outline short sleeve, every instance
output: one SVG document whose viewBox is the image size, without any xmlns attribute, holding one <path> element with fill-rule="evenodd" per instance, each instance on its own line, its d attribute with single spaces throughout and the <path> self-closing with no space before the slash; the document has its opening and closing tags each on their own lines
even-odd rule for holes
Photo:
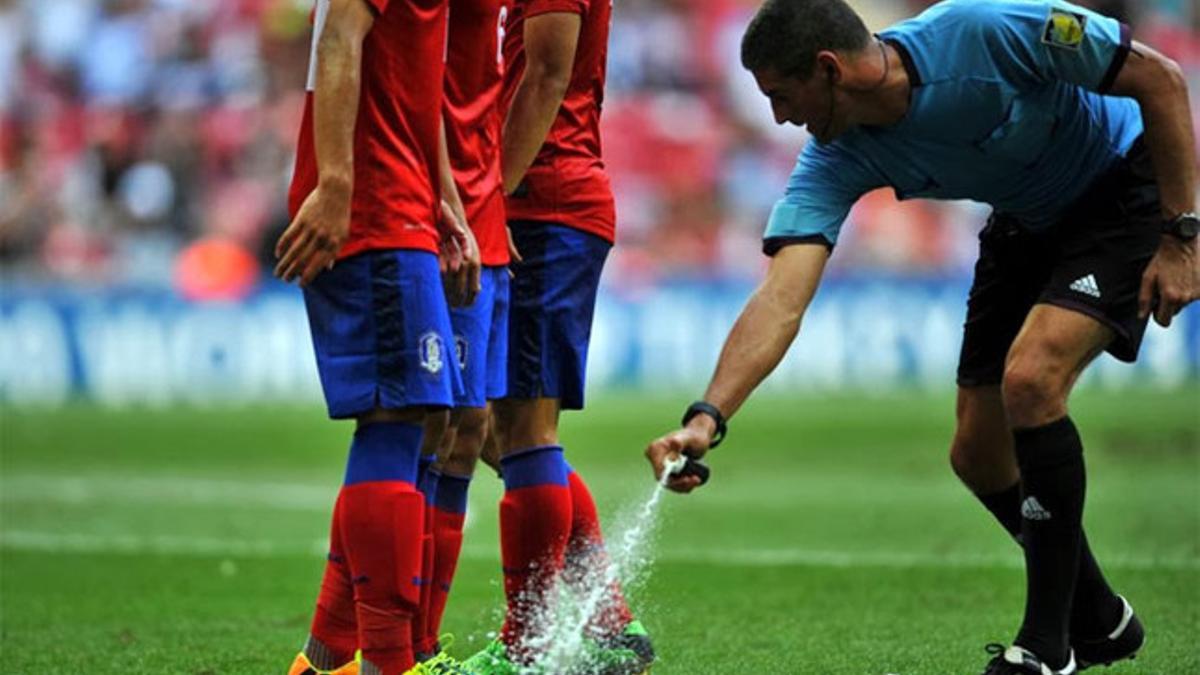
<svg viewBox="0 0 1200 675">
<path fill-rule="evenodd" d="M 784 197 L 777 202 L 771 212 L 764 237 L 763 251 L 766 255 L 772 256 L 785 246 L 798 243 L 821 243 L 831 248 L 836 244 L 842 226 L 852 206 L 863 194 L 883 183 L 872 179 L 862 166 L 852 160 L 848 150 L 837 144 L 823 145 L 811 140 L 801 153 L 789 179 Z"/>
<path fill-rule="evenodd" d="M 548 13 L 563 12 L 578 14 L 582 15 L 587 13 L 589 0 L 532 0 L 525 5 L 525 17 L 530 17 Z"/>
<path fill-rule="evenodd" d="M 1067 2 L 1053 1 L 1008 0 L 987 2 L 959 3 L 972 18 L 997 73 L 1015 85 L 1036 85 L 1058 80 L 1101 93 L 1107 93 L 1130 52 L 1131 33 L 1128 27 L 1115 19 Z"/>
</svg>

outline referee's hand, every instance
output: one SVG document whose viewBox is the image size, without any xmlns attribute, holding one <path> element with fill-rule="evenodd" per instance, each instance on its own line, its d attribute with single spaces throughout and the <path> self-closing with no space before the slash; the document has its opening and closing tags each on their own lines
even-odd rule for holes
<svg viewBox="0 0 1200 675">
<path fill-rule="evenodd" d="M 684 454 L 694 459 L 701 459 L 711 446 L 715 426 L 712 419 L 706 415 L 697 415 L 686 426 L 659 438 L 650 443 L 645 450 L 645 456 L 652 466 L 656 480 L 661 482 L 667 461 L 674 461 Z M 681 493 L 689 493 L 704 483 L 697 475 L 673 475 L 667 479 L 666 488 Z"/>
<path fill-rule="evenodd" d="M 1196 239 L 1186 242 L 1171 235 L 1164 235 L 1158 250 L 1144 273 L 1139 293 L 1139 317 L 1144 319 L 1152 312 L 1157 323 L 1167 328 L 1174 318 L 1186 305 L 1200 297 L 1200 256 L 1197 251 L 1198 243 Z"/>
</svg>

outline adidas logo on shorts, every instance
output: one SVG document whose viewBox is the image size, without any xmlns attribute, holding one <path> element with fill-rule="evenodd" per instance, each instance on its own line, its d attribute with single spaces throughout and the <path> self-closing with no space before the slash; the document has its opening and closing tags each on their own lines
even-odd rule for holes
<svg viewBox="0 0 1200 675">
<path fill-rule="evenodd" d="M 1029 496 L 1023 502 L 1021 508 L 1021 513 L 1024 518 L 1028 520 L 1039 521 L 1046 521 L 1052 519 L 1052 514 L 1042 506 L 1034 496 Z"/>
<path fill-rule="evenodd" d="M 1089 274 L 1074 281 L 1070 286 L 1070 290 L 1074 291 L 1097 298 L 1101 298 L 1101 293 L 1095 278 L 1093 274 Z"/>
</svg>

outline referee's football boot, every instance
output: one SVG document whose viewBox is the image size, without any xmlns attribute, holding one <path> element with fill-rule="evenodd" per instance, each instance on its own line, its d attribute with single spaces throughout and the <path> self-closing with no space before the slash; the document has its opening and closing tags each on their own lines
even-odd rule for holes
<svg viewBox="0 0 1200 675">
<path fill-rule="evenodd" d="M 338 668 L 333 670 L 322 670 L 313 666 L 305 654 L 301 652 L 297 656 L 288 671 L 288 675 L 359 675 L 359 666 L 357 659 Z"/>
<path fill-rule="evenodd" d="M 1074 675 L 1078 671 L 1073 651 L 1069 656 L 1067 665 L 1060 669 L 1054 669 L 1042 662 L 1039 657 L 1027 650 L 1015 645 L 1007 648 L 999 644 L 990 644 L 986 646 L 987 653 L 994 655 L 982 675 Z"/>
<path fill-rule="evenodd" d="M 1123 604 L 1122 616 L 1114 630 L 1107 635 L 1092 639 L 1072 638 L 1071 645 L 1076 655 L 1079 671 L 1098 665 L 1110 665 L 1121 660 L 1134 659 L 1145 642 L 1145 631 L 1129 602 L 1123 596 L 1119 596 Z"/>
<path fill-rule="evenodd" d="M 635 620 L 630 622 L 620 634 L 607 638 L 585 640 L 583 654 L 579 664 L 572 671 L 572 675 L 643 675 L 648 672 L 656 657 L 652 643 L 648 633 L 640 621 Z"/>
</svg>

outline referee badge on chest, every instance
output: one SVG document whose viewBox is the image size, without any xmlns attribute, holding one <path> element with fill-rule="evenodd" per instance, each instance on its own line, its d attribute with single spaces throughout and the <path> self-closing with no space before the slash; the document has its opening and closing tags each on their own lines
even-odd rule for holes
<svg viewBox="0 0 1200 675">
<path fill-rule="evenodd" d="M 1087 21 L 1087 15 L 1059 9 L 1052 9 L 1043 32 L 1042 43 L 1055 47 L 1073 50 L 1078 50 L 1084 39 Z"/>
<path fill-rule="evenodd" d="M 427 371 L 433 374 L 439 373 L 444 366 L 445 355 L 444 342 L 439 334 L 431 331 L 421 336 L 419 343 L 419 354 L 421 366 Z"/>
</svg>

